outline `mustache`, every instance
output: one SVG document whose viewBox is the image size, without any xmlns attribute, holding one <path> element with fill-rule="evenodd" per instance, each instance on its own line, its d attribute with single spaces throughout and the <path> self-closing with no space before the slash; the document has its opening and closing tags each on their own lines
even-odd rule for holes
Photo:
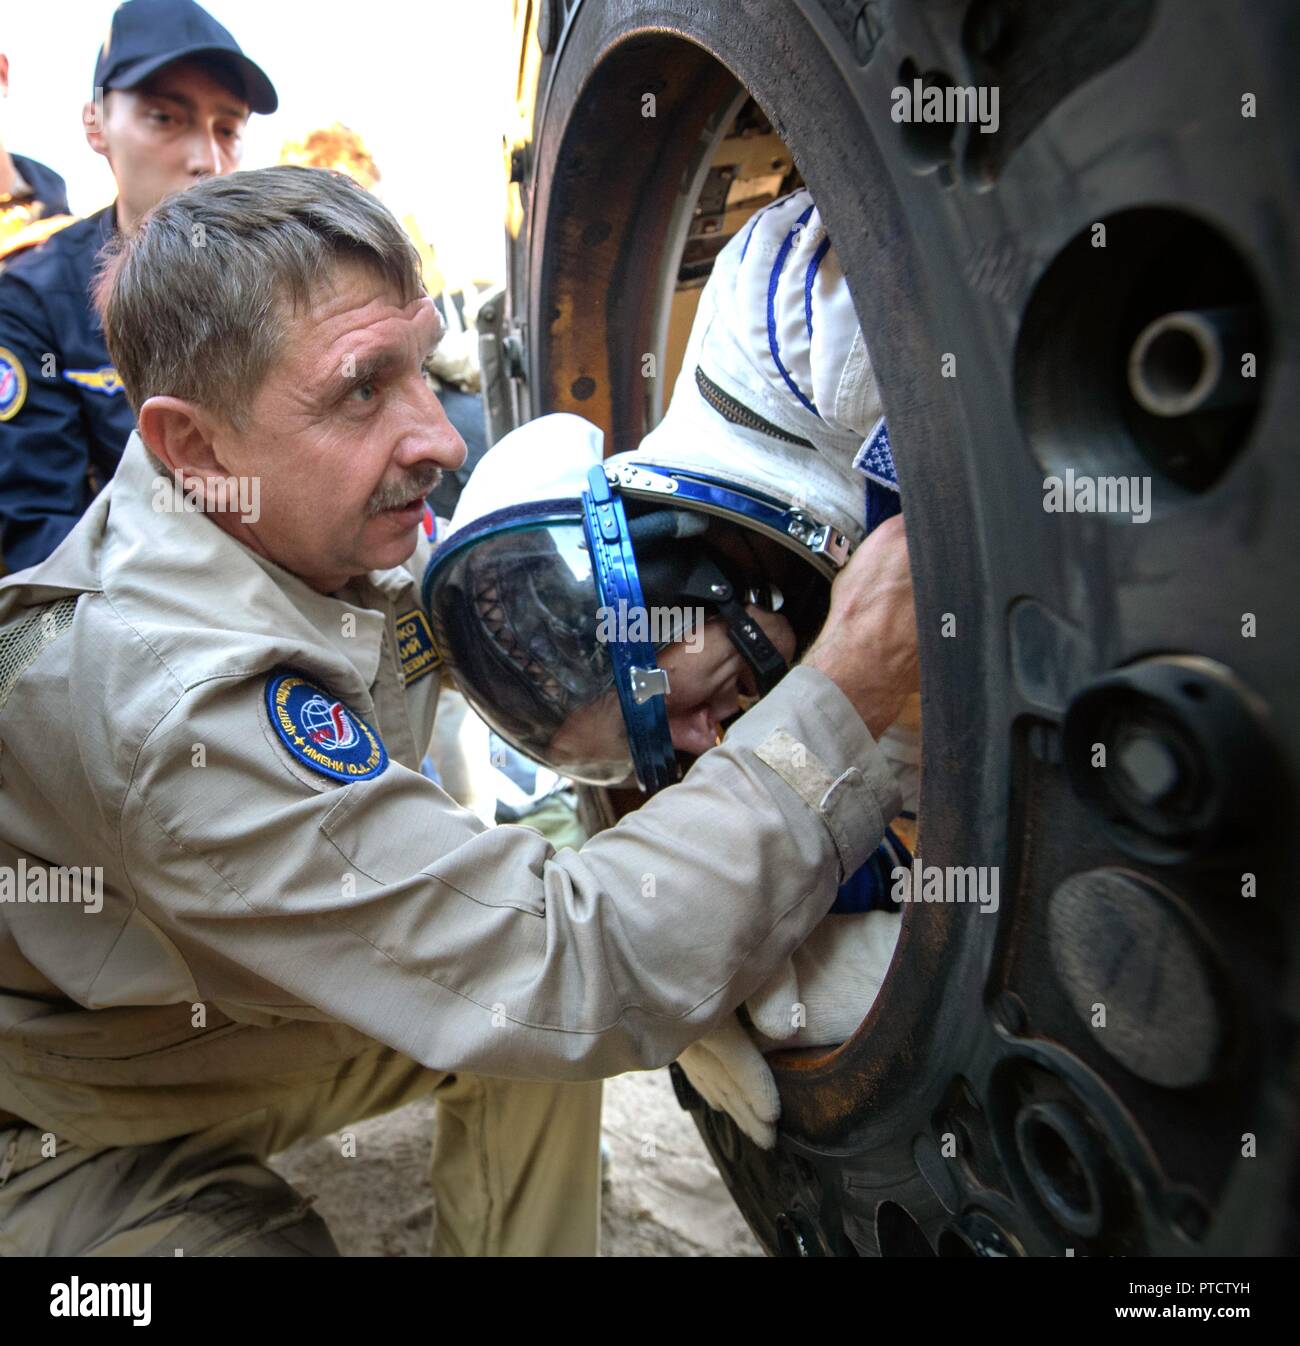
<svg viewBox="0 0 1300 1346">
<path fill-rule="evenodd" d="M 442 480 L 442 470 L 431 464 L 426 464 L 397 482 L 381 485 L 372 496 L 367 507 L 368 514 L 372 516 L 407 503 L 417 497 L 425 498 Z"/>
</svg>

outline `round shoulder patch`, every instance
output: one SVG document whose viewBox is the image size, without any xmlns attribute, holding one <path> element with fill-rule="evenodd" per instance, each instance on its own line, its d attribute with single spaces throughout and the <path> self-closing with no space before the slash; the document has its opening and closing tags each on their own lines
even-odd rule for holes
<svg viewBox="0 0 1300 1346">
<path fill-rule="evenodd" d="M 382 742 L 366 721 L 297 672 L 283 671 L 271 674 L 266 683 L 266 704 L 271 724 L 291 754 L 308 767 L 325 776 L 344 781 L 365 780 L 381 774 L 387 768 L 389 758 Z"/>
<path fill-rule="evenodd" d="M 0 422 L 7 421 L 17 414 L 25 402 L 28 388 L 27 378 L 23 365 L 16 355 L 6 347 L 0 347 Z"/>
</svg>

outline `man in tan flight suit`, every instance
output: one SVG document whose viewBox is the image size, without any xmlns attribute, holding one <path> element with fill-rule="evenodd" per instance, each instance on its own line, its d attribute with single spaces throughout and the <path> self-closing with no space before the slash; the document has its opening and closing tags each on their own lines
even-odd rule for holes
<svg viewBox="0 0 1300 1346">
<path fill-rule="evenodd" d="M 902 529 L 882 525 L 836 581 L 826 632 L 789 675 L 677 784 L 580 850 L 558 851 L 525 827 L 486 828 L 418 771 L 432 728 L 440 675 L 417 584 L 430 550 L 420 534 L 424 494 L 465 452 L 419 372 L 440 324 L 419 282 L 417 257 L 387 210 L 349 182 L 318 169 L 276 168 L 210 180 L 165 201 L 118 251 L 99 293 L 109 347 L 139 421 L 114 480 L 49 560 L 0 583 L 0 1253 L 335 1253 L 325 1224 L 263 1161 L 299 1138 L 330 1133 L 432 1091 L 440 1104 L 434 1160 L 438 1253 L 595 1253 L 598 1241 L 600 1079 L 665 1064 L 732 1013 L 808 936 L 899 809 L 898 787 L 874 740 L 916 685 L 915 625 Z"/>
</svg>

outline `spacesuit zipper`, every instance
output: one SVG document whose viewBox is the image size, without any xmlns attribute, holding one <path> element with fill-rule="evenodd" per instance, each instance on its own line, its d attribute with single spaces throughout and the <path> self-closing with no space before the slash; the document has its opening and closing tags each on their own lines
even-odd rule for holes
<svg viewBox="0 0 1300 1346">
<path fill-rule="evenodd" d="M 810 441 L 786 431 L 758 415 L 729 394 L 707 376 L 701 367 L 697 366 L 694 377 L 703 399 L 730 423 L 766 434 L 786 442 L 809 448 L 815 447 Z"/>
</svg>

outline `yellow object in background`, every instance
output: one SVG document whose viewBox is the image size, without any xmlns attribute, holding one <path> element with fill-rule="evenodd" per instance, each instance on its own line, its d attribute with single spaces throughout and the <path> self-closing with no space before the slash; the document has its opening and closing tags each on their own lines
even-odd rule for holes
<svg viewBox="0 0 1300 1346">
<path fill-rule="evenodd" d="M 30 247 L 36 246 L 64 228 L 76 222 L 77 217 L 70 215 L 59 215 L 46 218 L 39 218 L 40 203 L 21 203 L 8 206 L 0 206 L 0 262 Z"/>
</svg>

